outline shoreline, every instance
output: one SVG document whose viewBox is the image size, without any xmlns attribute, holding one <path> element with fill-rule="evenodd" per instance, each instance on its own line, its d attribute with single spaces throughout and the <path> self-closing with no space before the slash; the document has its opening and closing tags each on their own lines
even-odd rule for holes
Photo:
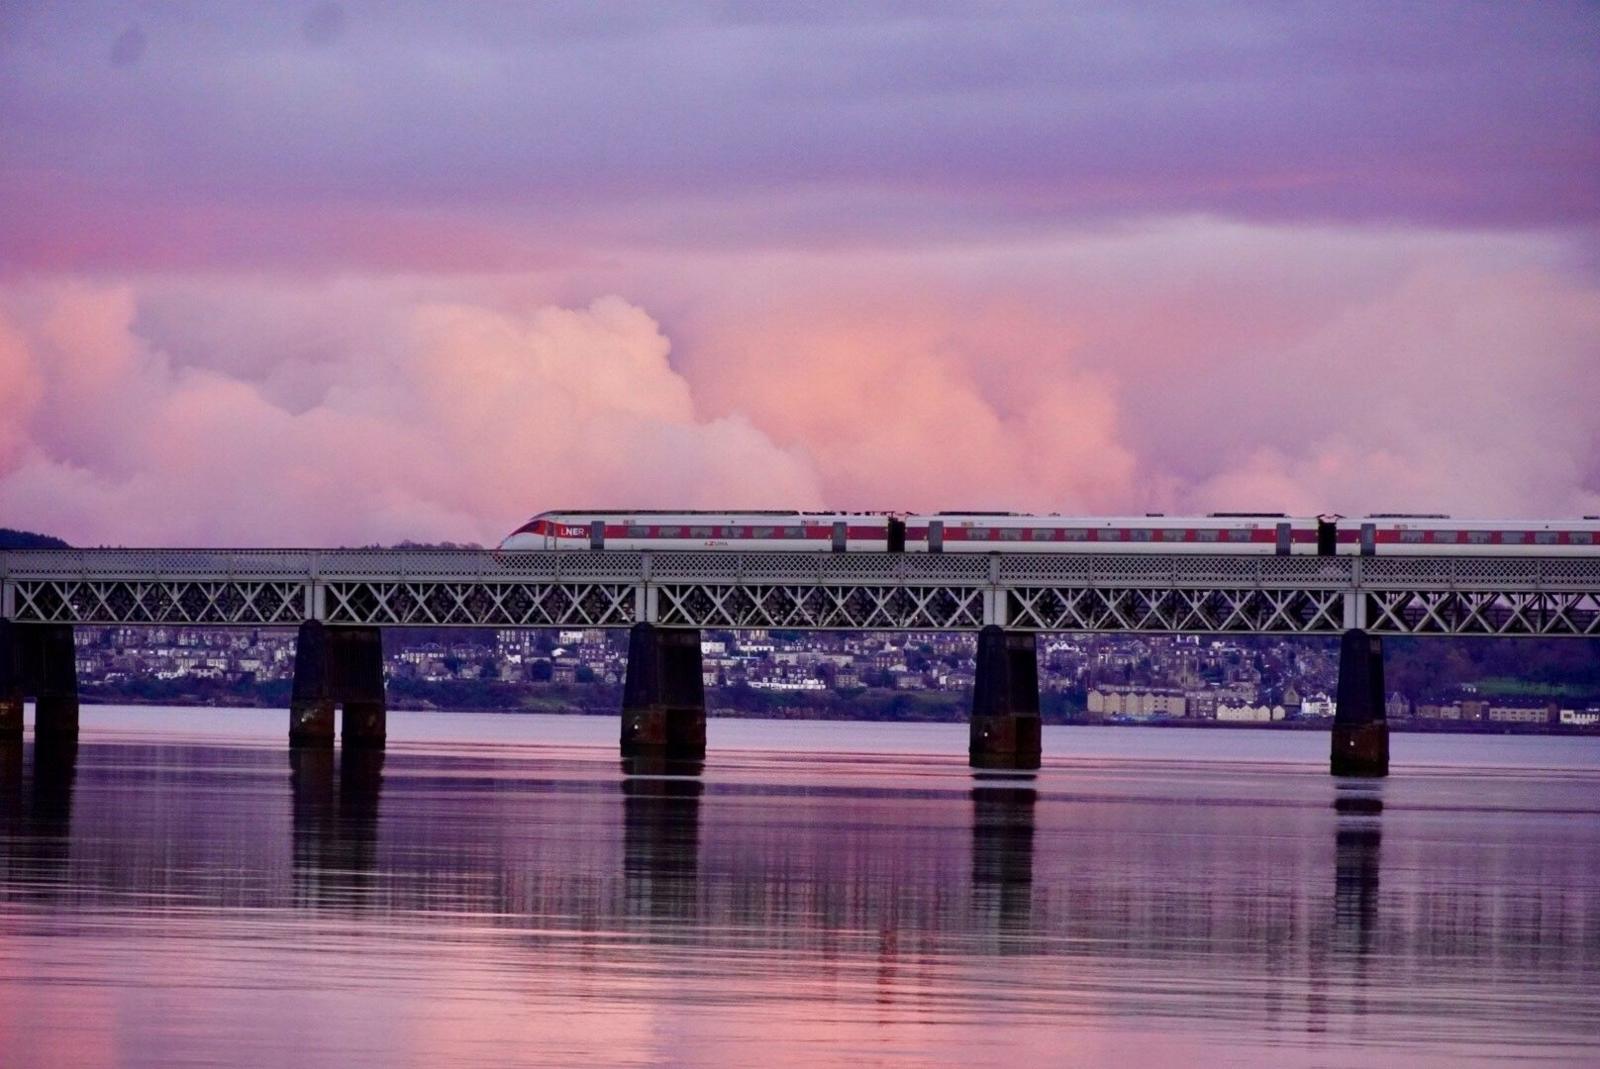
<svg viewBox="0 0 1600 1069">
<path fill-rule="evenodd" d="M 1225 721 L 1199 719 L 1103 720 L 1096 719 L 1045 717 L 1043 723 L 1050 727 L 1179 728 L 1227 730 L 1234 729 L 1301 732 L 1326 732 L 1332 730 L 1333 720 Z M 1391 733 L 1424 734 L 1558 736 L 1600 737 L 1600 726 L 1473 722 L 1461 723 L 1407 719 L 1387 721 Z M 539 715 L 594 717 L 619 716 L 619 709 L 578 706 L 529 708 L 451 707 L 405 702 L 388 705 L 390 711 L 514 716 Z M 772 716 L 707 705 L 707 718 L 734 720 L 882 723 L 967 723 L 966 716 L 925 718 L 842 716 Z M 80 696 L 81 705 L 165 708 L 270 709 L 285 708 L 274 703 L 255 701 L 183 701 L 166 698 L 107 697 L 95 695 Z"/>
</svg>

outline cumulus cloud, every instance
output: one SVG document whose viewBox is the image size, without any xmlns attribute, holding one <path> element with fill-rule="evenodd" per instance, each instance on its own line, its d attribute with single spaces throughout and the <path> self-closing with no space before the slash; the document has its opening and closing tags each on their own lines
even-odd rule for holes
<svg viewBox="0 0 1600 1069">
<path fill-rule="evenodd" d="M 1589 513 L 1600 481 L 1600 289 L 1570 261 L 1568 244 L 1550 236 L 1252 226 L 1193 219 L 1116 232 L 936 251 L 768 256 L 716 274 L 715 299 L 677 325 L 686 372 L 711 412 L 744 411 L 779 443 L 807 442 L 837 493 L 944 507 L 961 502 L 1067 510 L 1439 510 L 1488 515 Z"/>
<path fill-rule="evenodd" d="M 636 255 L 571 273 L 464 276 L 345 276 L 335 279 L 157 276 L 110 287 L 41 280 L 0 290 L 0 516 L 84 542 L 362 542 L 408 538 L 494 541 L 532 510 L 573 507 L 1003 508 L 1069 512 L 1438 510 L 1483 515 L 1595 513 L 1600 496 L 1600 291 L 1553 236 L 1261 227 L 1190 218 L 1150 227 L 934 250 Z"/>
<path fill-rule="evenodd" d="M 1118 435 L 1118 407 L 1113 384 L 1104 377 L 1081 373 L 1062 352 L 1016 353 L 1041 375 L 1025 392 L 984 381 L 984 353 L 955 331 L 950 309 L 887 300 L 870 308 L 832 306 L 818 300 L 761 315 L 729 317 L 707 329 L 691 368 L 707 402 L 714 410 L 741 411 L 779 443 L 805 448 L 817 460 L 833 503 L 851 507 L 1105 509 L 1126 504 L 1135 460 Z"/>
<path fill-rule="evenodd" d="M 383 348 L 334 354 L 319 398 L 296 409 L 280 405 L 254 381 L 206 367 L 178 366 L 135 327 L 137 297 L 130 288 L 50 287 L 8 300 L 0 347 L 9 382 L 36 384 L 3 398 L 5 460 L 0 466 L 0 513 L 12 524 L 53 531 L 80 543 L 281 544 L 411 539 L 496 540 L 530 511 L 560 503 L 572 507 L 669 502 L 694 506 L 816 504 L 820 493 L 803 456 L 782 449 L 740 419 L 698 419 L 686 386 L 668 362 L 668 344 L 649 315 L 618 298 L 600 298 L 581 308 L 538 308 L 521 314 L 460 305 L 413 304 L 389 311 Z"/>
</svg>

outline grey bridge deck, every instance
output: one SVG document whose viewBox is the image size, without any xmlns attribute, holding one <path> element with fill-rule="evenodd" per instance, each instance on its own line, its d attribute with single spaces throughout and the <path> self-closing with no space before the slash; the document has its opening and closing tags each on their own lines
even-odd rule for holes
<svg viewBox="0 0 1600 1069">
<path fill-rule="evenodd" d="M 644 621 L 664 627 L 919 630 L 976 630 L 990 623 L 1015 631 L 1337 634 L 1358 627 L 1375 634 L 1600 636 L 1600 556 L 1564 557 L 1172 555 L 660 552 L 508 553 L 466 550 L 116 550 L 0 551 L 0 616 L 19 623 L 292 626 L 311 619 L 337 626 L 626 627 Z"/>
</svg>

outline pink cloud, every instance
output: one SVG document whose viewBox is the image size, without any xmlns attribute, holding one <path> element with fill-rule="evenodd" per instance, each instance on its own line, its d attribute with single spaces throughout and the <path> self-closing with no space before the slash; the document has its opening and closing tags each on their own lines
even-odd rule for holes
<svg viewBox="0 0 1600 1069">
<path fill-rule="evenodd" d="M 818 493 L 807 465 L 737 418 L 697 419 L 682 379 L 668 365 L 666 342 L 649 316 L 617 298 L 601 299 L 582 309 L 538 309 L 522 316 L 482 309 L 420 305 L 402 309 L 387 353 L 343 352 L 323 397 L 297 412 L 278 405 L 250 381 L 202 368 L 175 369 L 133 329 L 129 290 L 92 291 L 74 287 L 34 297 L 43 315 L 11 330 L 30 340 L 26 359 L 60 418 L 42 422 L 13 407 L 25 444 L 0 473 L 0 509 L 11 523 L 57 531 L 76 542 L 285 544 L 405 539 L 471 539 L 492 543 L 530 512 L 557 502 L 591 502 L 610 494 L 704 505 L 734 501 L 751 507 L 817 501 Z M 101 370 L 86 381 L 79 373 L 90 366 Z"/>
<path fill-rule="evenodd" d="M 1446 510 L 1462 514 L 1573 514 L 1597 511 L 1600 444 L 1600 292 L 1553 237 L 1318 231 L 1193 221 L 924 252 L 630 254 L 571 273 L 469 276 L 344 276 L 334 280 L 156 275 L 109 286 L 41 279 L 0 290 L 0 500 L 7 524 L 45 529 L 80 542 L 356 543 L 407 538 L 494 541 L 529 512 L 554 507 L 983 507 L 1076 512 L 1260 508 L 1296 511 Z"/>
</svg>

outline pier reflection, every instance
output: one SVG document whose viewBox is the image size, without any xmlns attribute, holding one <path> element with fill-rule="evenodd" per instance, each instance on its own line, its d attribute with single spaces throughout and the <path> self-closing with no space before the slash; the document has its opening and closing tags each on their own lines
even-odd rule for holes
<svg viewBox="0 0 1600 1069">
<path fill-rule="evenodd" d="M 1334 920 L 1335 944 L 1341 950 L 1364 954 L 1371 951 L 1377 929 L 1381 859 L 1383 802 L 1381 781 L 1342 783 L 1333 805 L 1337 814 L 1334 851 L 1335 865 Z"/>
<path fill-rule="evenodd" d="M 982 780 L 972 790 L 972 890 L 974 907 L 980 914 L 995 916 L 1001 934 L 1026 933 L 1032 922 L 1036 792 L 1030 777 L 1022 780 Z"/>
<path fill-rule="evenodd" d="M 686 920 L 696 914 L 700 865 L 701 805 L 704 784 L 695 777 L 632 776 L 621 781 L 623 800 L 623 833 L 622 866 L 625 877 L 625 897 L 629 914 L 664 919 Z"/>
<path fill-rule="evenodd" d="M 383 750 L 350 748 L 336 755 L 329 747 L 292 748 L 289 753 L 292 806 L 293 864 L 297 902 L 359 907 L 367 901 L 377 863 L 378 823 L 385 756 Z"/>
<path fill-rule="evenodd" d="M 0 866 L 5 892 L 45 897 L 66 887 L 71 858 L 73 799 L 79 749 L 77 739 L 53 737 L 30 743 L 12 739 L 0 745 Z"/>
</svg>

